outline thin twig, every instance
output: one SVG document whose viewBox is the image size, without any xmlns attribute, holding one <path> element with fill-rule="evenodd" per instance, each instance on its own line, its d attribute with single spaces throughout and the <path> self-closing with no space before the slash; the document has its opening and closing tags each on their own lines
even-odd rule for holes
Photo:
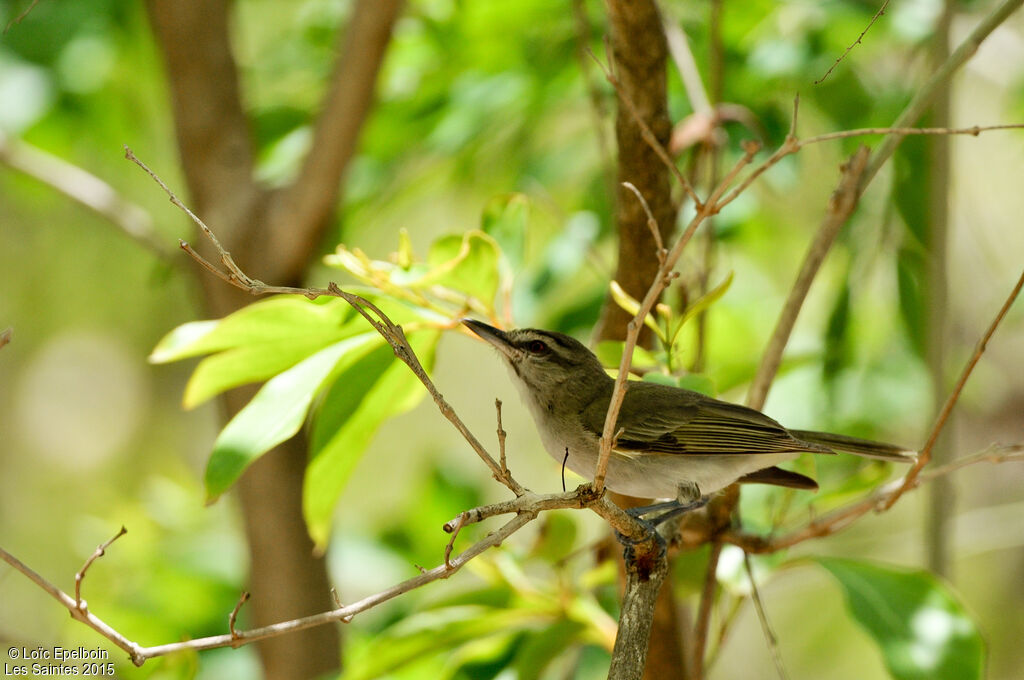
<svg viewBox="0 0 1024 680">
<path fill-rule="evenodd" d="M 706 115 L 713 115 L 713 106 L 705 88 L 686 34 L 675 21 L 671 20 L 662 11 L 662 24 L 669 52 L 682 81 L 687 98 L 694 112 Z"/>
<path fill-rule="evenodd" d="M 780 679 L 784 680 L 788 677 L 783 663 L 778 645 L 778 640 L 768 618 L 761 599 L 758 586 L 755 579 L 749 554 L 744 551 L 744 564 L 751 588 L 751 596 L 777 672 Z"/>
<path fill-rule="evenodd" d="M 95 551 L 89 556 L 75 576 L 75 600 L 76 606 L 82 611 L 86 611 L 87 607 L 85 602 L 81 597 L 81 585 L 88 570 L 97 559 L 105 554 L 105 550 L 116 540 L 127 533 L 127 529 L 123 525 L 117 534 L 97 547 Z"/>
<path fill-rule="evenodd" d="M 145 659 L 139 654 L 143 648 L 133 642 L 84 607 L 80 607 L 76 599 L 64 592 L 5 550 L 0 547 L 0 558 L 9 564 L 32 581 L 56 600 L 69 611 L 72 618 L 91 628 L 129 654 L 133 662 L 140 666 Z"/>
<path fill-rule="evenodd" d="M 800 270 L 787 298 L 766 348 L 757 372 L 748 393 L 747 405 L 756 409 L 762 409 L 769 389 L 781 363 L 782 355 L 798 316 L 811 286 L 841 228 L 856 207 L 859 197 L 860 181 L 869 158 L 868 147 L 861 147 L 842 169 L 842 175 L 835 191 L 830 198 L 827 210 L 801 265 Z"/>
<path fill-rule="evenodd" d="M 444 551 L 444 563 L 446 568 L 451 569 L 450 557 L 454 546 L 454 543 L 465 522 L 466 517 L 466 513 L 460 513 L 454 521 L 445 525 L 446 532 L 450 528 L 451 537 Z"/>
<path fill-rule="evenodd" d="M 1024 272 L 1023 270 L 1016 284 L 984 334 L 975 346 L 975 350 L 962 371 L 956 384 L 939 413 L 930 435 L 919 455 L 917 462 L 907 474 L 901 487 L 887 499 L 882 509 L 888 509 L 897 501 L 904 492 L 913 487 L 922 469 L 931 459 L 932 451 L 941 432 L 967 381 L 985 350 L 988 342 L 1016 299 L 1024 285 Z"/>
<path fill-rule="evenodd" d="M 884 0 L 882 5 L 872 18 L 869 23 L 854 42 L 848 46 L 842 55 L 836 59 L 832 65 L 822 77 L 813 83 L 817 85 L 824 81 L 831 73 L 834 69 L 852 50 L 856 45 L 861 44 L 863 38 L 880 16 L 883 15 L 890 0 Z"/>
<path fill-rule="evenodd" d="M 700 680 L 704 675 L 704 656 L 710 624 L 711 614 L 717 588 L 717 568 L 723 545 L 720 541 L 715 540 L 711 544 L 705 575 L 705 579 L 700 598 L 694 633 L 694 641 L 692 653 L 692 669 L 691 677 L 695 680 Z"/>
<path fill-rule="evenodd" d="M 893 124 L 893 128 L 903 128 L 911 126 L 916 123 L 928 108 L 936 94 L 949 80 L 954 72 L 976 53 L 985 38 L 1023 4 L 1024 0 L 1005 0 L 982 19 L 946 60 L 915 93 L 913 98 L 897 117 Z M 902 141 L 903 135 L 888 135 L 875 151 L 862 179 L 862 184 L 866 187 Z"/>
<path fill-rule="evenodd" d="M 759 554 L 773 553 L 796 545 L 805 541 L 832 535 L 851 525 L 862 516 L 870 512 L 884 512 L 886 501 L 902 488 L 901 480 L 897 479 L 863 498 L 815 519 L 804 526 L 784 535 L 767 538 L 727 528 L 720 535 L 721 540 L 739 547 L 748 552 Z M 981 452 L 953 461 L 946 465 L 923 472 L 912 483 L 912 489 L 918 488 L 922 483 L 953 472 L 967 466 L 982 463 L 1024 462 L 1024 444 L 995 445 Z M 703 539 L 699 536 L 693 536 L 690 541 L 679 544 L 684 549 L 699 544 Z"/>
<path fill-rule="evenodd" d="M 659 265 L 664 263 L 667 252 L 665 249 L 657 221 L 654 217 L 651 211 L 648 203 L 636 186 L 630 182 L 625 181 L 620 184 L 630 191 L 636 196 L 642 207 L 647 217 L 647 225 L 653 236 L 656 246 L 656 252 Z"/>
<path fill-rule="evenodd" d="M 509 475 L 506 457 L 506 442 L 507 432 L 503 429 L 502 420 L 502 404 L 501 400 L 496 398 L 495 402 L 497 425 L 497 437 L 499 449 L 499 465 L 503 475 Z"/>
<path fill-rule="evenodd" d="M 39 0 L 32 0 L 28 7 L 16 17 L 10 21 L 8 23 L 3 32 L 5 35 L 13 25 L 18 24 L 28 15 L 37 4 Z"/>
<path fill-rule="evenodd" d="M 271 286 L 249 276 L 239 268 L 231 256 L 223 247 L 212 230 L 182 202 L 157 174 L 125 147 L 126 158 L 140 166 L 166 193 L 173 204 L 188 215 L 208 239 L 219 255 L 223 270 L 201 256 L 187 243 L 181 241 L 181 248 L 203 267 L 226 282 L 255 296 L 267 294 L 297 294 L 312 299 L 322 296 L 340 297 L 353 306 L 392 347 L 396 356 L 406 364 L 428 390 L 442 414 L 452 423 L 491 470 L 495 478 L 519 496 L 523 491 L 523 487 L 505 472 L 470 431 L 437 389 L 416 356 L 401 327 L 393 322 L 375 305 L 365 298 L 343 291 L 332 281 L 327 288 L 303 288 L 283 286 Z M 372 311 L 376 319 L 367 310 Z"/>
<path fill-rule="evenodd" d="M 699 211 L 703 205 L 692 186 L 676 165 L 667 151 L 654 134 L 636 107 L 635 103 L 626 94 L 622 84 L 611 68 L 606 66 L 588 49 L 589 54 L 602 70 L 607 80 L 615 89 L 620 101 L 624 104 L 640 130 L 642 138 L 656 154 L 675 177 L 685 193 L 693 202 Z M 609 62 L 612 64 L 609 50 Z"/>
<path fill-rule="evenodd" d="M 239 634 L 236 630 L 235 627 L 237 616 L 241 608 L 250 598 L 250 593 L 247 591 L 243 591 L 233 609 L 229 615 L 229 634 L 234 639 L 239 639 Z"/>
<path fill-rule="evenodd" d="M 447 564 L 442 564 L 387 589 L 344 607 L 333 610 L 248 630 L 149 647 L 143 647 L 128 639 L 87 610 L 77 605 L 76 601 L 5 550 L 0 547 L 0 558 L 28 577 L 66 608 L 74 618 L 92 628 L 129 654 L 134 664 L 140 666 L 150 659 L 184 651 L 195 651 L 247 644 L 260 640 L 329 623 L 349 620 L 355 615 L 373 608 L 384 602 L 434 581 L 448 578 L 471 560 L 488 549 L 498 545 L 534 518 L 528 514 L 520 514 L 461 553 Z"/>
<path fill-rule="evenodd" d="M 938 127 L 925 127 L 921 128 L 909 127 L 880 127 L 862 128 L 832 132 L 810 137 L 799 141 L 798 149 L 814 144 L 841 139 L 874 135 L 892 135 L 897 137 L 912 136 L 939 136 L 962 135 L 977 136 L 984 132 L 1000 130 L 1024 129 L 1024 123 L 1015 123 L 1013 124 L 1006 124 L 964 127 L 960 128 Z"/>
</svg>

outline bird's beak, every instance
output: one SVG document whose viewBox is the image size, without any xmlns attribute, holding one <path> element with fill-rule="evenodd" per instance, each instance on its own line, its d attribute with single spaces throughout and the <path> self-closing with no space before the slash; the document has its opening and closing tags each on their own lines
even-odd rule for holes
<svg viewBox="0 0 1024 680">
<path fill-rule="evenodd" d="M 461 322 L 478 336 L 492 345 L 496 348 L 511 360 L 515 359 L 518 355 L 518 351 L 509 339 L 507 333 L 499 329 L 482 322 L 471 319 L 462 319 Z"/>
</svg>

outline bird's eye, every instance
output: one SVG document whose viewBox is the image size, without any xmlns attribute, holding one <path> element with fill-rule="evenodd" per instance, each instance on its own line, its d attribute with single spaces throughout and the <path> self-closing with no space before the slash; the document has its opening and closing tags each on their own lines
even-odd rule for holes
<svg viewBox="0 0 1024 680">
<path fill-rule="evenodd" d="M 543 341 L 537 340 L 533 340 L 528 343 L 527 347 L 529 351 L 533 354 L 543 354 L 548 351 L 548 347 Z"/>
</svg>

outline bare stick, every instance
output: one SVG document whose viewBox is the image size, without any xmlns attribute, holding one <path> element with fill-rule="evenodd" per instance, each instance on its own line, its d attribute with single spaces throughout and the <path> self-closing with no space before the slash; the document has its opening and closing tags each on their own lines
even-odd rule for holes
<svg viewBox="0 0 1024 680">
<path fill-rule="evenodd" d="M 505 445 L 507 434 L 502 425 L 502 404 L 501 400 L 496 398 L 495 401 L 497 424 L 497 437 L 499 448 L 499 465 L 503 475 L 509 475 L 508 471 L 506 457 L 506 450 Z"/>
<path fill-rule="evenodd" d="M 1016 299 L 1024 285 L 1024 270 L 1018 281 L 984 334 L 975 346 L 975 350 L 962 371 L 956 384 L 939 413 L 930 435 L 921 451 L 917 462 L 907 474 L 901 487 L 887 499 L 882 509 L 889 509 L 905 491 L 913 487 L 922 469 L 931 459 L 932 451 L 939 436 L 968 379 L 985 350 L 988 342 Z"/>
<path fill-rule="evenodd" d="M 841 228 L 855 208 L 859 197 L 860 180 L 865 169 L 869 155 L 867 147 L 861 147 L 843 168 L 840 181 L 829 202 L 828 209 L 808 250 L 767 346 L 748 394 L 747 405 L 759 410 L 763 408 L 767 393 L 781 363 L 782 354 L 810 288 Z"/>
<path fill-rule="evenodd" d="M 250 593 L 247 591 L 243 591 L 240 596 L 235 606 L 229 615 L 229 634 L 234 639 L 239 639 L 239 634 L 236 630 L 235 627 L 237 616 L 241 608 L 250 597 Z"/>
<path fill-rule="evenodd" d="M 497 480 L 504 484 L 517 495 L 523 493 L 523 487 L 504 471 L 469 430 L 436 388 L 419 361 L 400 326 L 394 323 L 375 305 L 363 297 L 345 292 L 332 282 L 325 288 L 303 288 L 268 285 L 249 276 L 237 266 L 230 254 L 223 247 L 212 230 L 181 201 L 159 176 L 134 155 L 129 148 L 125 147 L 126 157 L 144 170 L 166 193 L 173 204 L 187 214 L 209 240 L 217 252 L 224 269 L 218 267 L 201 256 L 187 243 L 181 241 L 181 248 L 205 269 L 230 284 L 255 296 L 266 294 L 297 294 L 312 299 L 322 296 L 340 297 L 353 306 L 392 347 L 396 356 L 408 366 L 427 389 L 441 412 L 456 428 L 490 469 Z"/>
<path fill-rule="evenodd" d="M 669 19 L 663 12 L 662 24 L 670 54 L 682 81 L 687 98 L 694 112 L 712 116 L 714 108 L 705 88 L 686 34 L 675 21 Z"/>
<path fill-rule="evenodd" d="M 127 533 L 127 529 L 123 525 L 117 534 L 97 547 L 96 549 L 84 563 L 80 570 L 75 574 L 75 601 L 76 607 L 83 611 L 87 609 L 86 603 L 81 599 L 81 585 L 88 570 L 95 560 L 104 555 L 107 548 L 116 540 Z"/>
<path fill-rule="evenodd" d="M 633 319 L 627 325 L 627 331 L 618 373 L 601 435 L 599 456 L 593 483 L 594 490 L 599 494 L 603 491 L 605 478 L 614 440 L 615 426 L 627 386 L 627 379 L 634 351 L 644 319 L 654 306 L 662 291 L 673 278 L 672 271 L 684 248 L 702 222 L 718 209 L 718 200 L 728 185 L 752 159 L 757 150 L 757 144 L 747 144 L 745 155 L 739 160 L 693 217 L 690 223 L 677 240 L 659 268 L 658 272 Z"/>
<path fill-rule="evenodd" d="M 912 126 L 921 117 L 931 103 L 937 91 L 948 81 L 952 74 L 972 56 L 991 32 L 1002 23 L 1023 4 L 1024 0 L 1004 0 L 994 10 L 981 21 L 976 26 L 916 93 L 912 99 L 893 123 L 893 127 L 900 128 Z M 889 135 L 882 142 L 874 153 L 862 180 L 865 186 L 871 181 L 877 172 L 892 154 L 902 139 L 901 135 Z"/>
<path fill-rule="evenodd" d="M 755 580 L 750 557 L 748 553 L 744 551 L 744 565 L 751 587 L 751 596 L 777 672 L 780 679 L 784 680 L 788 678 L 778 646 L 778 640 L 768 618 L 761 599 L 758 586 Z"/>
<path fill-rule="evenodd" d="M 674 176 L 686 194 L 699 210 L 703 205 L 690 183 L 677 167 L 665 148 L 658 140 L 636 107 L 634 103 L 625 93 L 621 82 L 611 69 L 599 61 L 595 55 L 588 50 L 591 57 L 600 67 L 609 83 L 615 88 L 620 100 L 627 108 L 641 132 L 643 139 L 662 161 Z"/>
<path fill-rule="evenodd" d="M 869 23 L 854 42 L 846 48 L 844 52 L 832 65 L 822 77 L 813 83 L 817 85 L 824 81 L 838 65 L 852 50 L 856 45 L 861 44 L 863 38 L 880 16 L 883 15 L 890 0 L 884 0 L 882 5 L 872 18 Z"/>
<path fill-rule="evenodd" d="M 870 512 L 884 512 L 887 500 L 902 488 L 900 479 L 894 481 L 862 499 L 815 519 L 803 527 L 781 536 L 766 538 L 729 529 L 720 534 L 721 540 L 736 545 L 745 551 L 757 554 L 771 553 L 794 546 L 805 541 L 832 535 L 851 525 L 862 516 Z M 917 488 L 923 483 L 973 464 L 986 463 L 1024 462 L 1024 444 L 989 447 L 984 451 L 953 461 L 946 465 L 922 473 L 913 481 L 911 489 Z M 681 548 L 694 547 L 705 540 L 698 535 L 680 543 Z"/>
<path fill-rule="evenodd" d="M 454 523 L 449 523 L 445 525 L 445 530 L 448 531 L 450 526 L 451 537 L 446 547 L 444 553 L 444 563 L 446 568 L 451 569 L 450 557 L 454 546 L 454 543 L 465 522 L 466 517 L 466 513 L 461 513 L 454 521 Z"/>
<path fill-rule="evenodd" d="M 415 577 L 349 605 L 334 610 L 249 630 L 150 647 L 143 647 L 128 639 L 83 607 L 79 607 L 76 601 L 5 550 L 0 547 L 0 558 L 28 577 L 67 609 L 75 619 L 92 628 L 129 654 L 134 664 L 140 666 L 149 659 L 183 651 L 194 651 L 247 644 L 263 639 L 338 621 L 346 622 L 356 615 L 400 595 L 439 579 L 447 578 L 484 551 L 499 544 L 534 518 L 528 514 L 522 514 L 513 518 L 499 529 L 473 545 L 446 564 L 425 571 Z"/>
<path fill-rule="evenodd" d="M 40 0 L 32 0 L 28 7 L 8 23 L 3 32 L 5 35 L 13 25 L 18 24 L 28 15 Z"/>
<path fill-rule="evenodd" d="M 705 579 L 701 594 L 697 616 L 695 623 L 694 640 L 692 655 L 692 667 L 691 678 L 700 679 L 704 677 L 704 656 L 710 624 L 711 612 L 714 602 L 714 596 L 717 589 L 717 583 L 716 572 L 723 544 L 717 540 L 712 542 L 705 574 Z"/>
<path fill-rule="evenodd" d="M 136 665 L 140 665 L 145 659 L 140 656 L 141 647 L 124 636 L 98 617 L 93 614 L 84 607 L 79 607 L 79 601 L 64 592 L 5 550 L 0 547 L 0 559 L 2 559 L 27 577 L 56 600 L 70 612 L 71 617 L 96 631 L 101 635 L 129 654 L 132 660 Z"/>
<path fill-rule="evenodd" d="M 1003 130 L 1024 129 L 1024 124 L 1020 123 L 1013 124 L 1006 124 L 964 127 L 960 128 L 938 127 L 876 127 L 837 131 L 807 138 L 799 141 L 799 148 L 823 142 L 863 136 L 880 135 L 893 135 L 897 137 L 910 136 L 941 136 L 960 135 L 977 136 L 984 132 Z"/>
<path fill-rule="evenodd" d="M 636 196 L 642 207 L 647 217 L 647 225 L 652 233 L 656 245 L 659 264 L 663 264 L 667 252 L 664 247 L 663 242 L 657 221 L 654 217 L 646 200 L 638 189 L 631 182 L 625 181 L 620 184 L 630 191 Z"/>
</svg>

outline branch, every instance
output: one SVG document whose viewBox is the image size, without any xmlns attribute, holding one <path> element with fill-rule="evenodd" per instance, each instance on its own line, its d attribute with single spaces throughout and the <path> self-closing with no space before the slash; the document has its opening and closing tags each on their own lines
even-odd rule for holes
<svg viewBox="0 0 1024 680">
<path fill-rule="evenodd" d="M 11 342 L 13 335 L 13 329 L 9 327 L 0 332 L 0 348 L 2 348 Z"/>
<path fill-rule="evenodd" d="M 45 184 L 90 210 L 116 227 L 127 236 L 166 263 L 177 266 L 180 261 L 153 227 L 152 220 L 145 209 L 121 197 L 110 184 L 83 169 L 22 141 L 10 138 L 0 129 L 0 162 Z"/>
<path fill-rule="evenodd" d="M 200 2 L 181 2 L 177 0 L 146 0 L 146 7 L 158 45 L 164 57 L 176 134 L 183 171 L 192 200 L 201 212 L 217 206 L 223 236 L 228 243 L 236 244 L 255 231 L 257 223 L 249 218 L 259 190 L 253 180 L 254 154 L 250 122 L 242 107 L 239 76 L 231 48 L 229 0 L 204 0 Z"/>
<path fill-rule="evenodd" d="M 769 341 L 747 397 L 747 405 L 758 410 L 762 409 L 769 389 L 780 365 L 783 352 L 800 311 L 815 277 L 843 225 L 855 209 L 859 197 L 858 188 L 868 160 L 868 148 L 862 146 L 843 167 L 839 184 L 830 199 L 826 213 L 809 248 Z"/>
<path fill-rule="evenodd" d="M 360 133 L 373 101 L 378 74 L 403 0 L 360 0 L 354 4 L 350 20 L 344 32 L 339 31 L 337 58 L 322 109 L 317 116 L 310 149 L 296 178 L 285 190 L 272 196 L 269 225 L 266 236 L 267 248 L 274 253 L 278 275 L 285 279 L 297 278 L 306 265 L 310 252 L 314 251 L 330 223 L 329 219 L 337 204 L 343 175 L 355 153 Z"/>
<path fill-rule="evenodd" d="M 917 92 L 912 100 L 901 113 L 893 124 L 893 128 L 905 128 L 914 124 L 925 112 L 938 91 L 957 69 L 965 63 L 976 51 L 989 34 L 1023 4 L 1024 0 L 1005 0 L 980 22 Z M 874 153 L 862 180 L 862 189 L 868 185 L 877 172 L 893 153 L 902 139 L 902 135 L 889 135 Z"/>
<path fill-rule="evenodd" d="M 25 17 L 29 14 L 39 1 L 40 0 L 32 0 L 28 7 L 24 10 L 16 17 L 11 20 L 4 29 L 3 34 L 7 33 L 13 25 L 20 24 Z"/>
<path fill-rule="evenodd" d="M 627 109 L 640 131 L 642 138 L 655 153 L 666 167 L 673 175 L 698 210 L 702 207 L 701 201 L 690 183 L 678 168 L 665 148 L 658 140 L 630 97 L 626 93 L 622 83 L 614 73 L 602 63 L 588 50 L 591 57 L 601 68 L 607 81 L 615 88 L 620 100 Z"/>
<path fill-rule="evenodd" d="M 30 579 L 55 599 L 69 611 L 71 617 L 96 631 L 129 654 L 133 662 L 139 665 L 142 661 L 139 656 L 140 646 L 129 640 L 114 629 L 108 624 L 87 610 L 82 601 L 77 601 L 44 578 L 0 546 L 0 558 Z"/>
<path fill-rule="evenodd" d="M 85 601 L 81 599 L 81 585 L 88 570 L 95 560 L 104 555 L 107 548 L 116 540 L 127 533 L 127 530 L 123 525 L 117 534 L 97 547 L 93 554 L 87 559 L 80 570 L 75 574 L 75 602 L 77 608 L 84 612 L 87 609 Z"/>
<path fill-rule="evenodd" d="M 1016 299 L 1024 285 L 1024 270 L 1021 276 L 983 336 L 978 342 L 973 353 L 963 370 L 956 384 L 939 413 L 930 435 L 921 451 L 916 463 L 907 474 L 901 487 L 887 499 L 883 509 L 888 509 L 909 489 L 916 485 L 917 478 L 923 468 L 931 459 L 932 451 L 944 426 L 966 383 L 985 350 L 988 342 Z"/>
<path fill-rule="evenodd" d="M 866 34 L 871 28 L 880 16 L 884 14 L 885 10 L 889 4 L 889 0 L 884 0 L 884 2 L 855 41 L 848 46 L 842 55 L 838 57 L 822 77 L 813 83 L 817 85 L 824 81 L 838 65 L 852 50 L 856 45 L 861 44 L 862 40 Z"/>
<path fill-rule="evenodd" d="M 778 639 L 767 617 L 761 598 L 758 586 L 755 579 L 749 553 L 744 551 L 744 565 L 751 587 L 751 595 L 760 624 L 768 645 L 778 676 L 781 680 L 787 680 L 788 676 L 785 669 L 778 646 Z"/>
<path fill-rule="evenodd" d="M 719 539 L 755 554 L 773 553 L 791 547 L 808 540 L 832 535 L 853 524 L 857 519 L 871 511 L 883 512 L 887 501 L 898 492 L 902 494 L 902 482 L 898 479 L 866 497 L 814 520 L 802 527 L 782 536 L 767 538 L 730 529 L 718 534 Z M 1024 462 L 1024 444 L 991 446 L 983 451 L 921 474 L 914 480 L 911 489 L 916 489 L 923 483 L 971 465 L 982 463 Z M 698 534 L 679 544 L 684 547 L 697 546 L 703 541 Z"/>
<path fill-rule="evenodd" d="M 25 575 L 70 611 L 71 617 L 90 627 L 128 653 L 135 666 L 141 666 L 149 659 L 184 651 L 197 651 L 225 647 L 236 647 L 260 640 L 333 622 L 346 622 L 356 615 L 400 595 L 437 580 L 447 578 L 484 551 L 500 544 L 534 518 L 528 514 L 521 514 L 445 563 L 385 590 L 346 606 L 322 613 L 290 620 L 246 631 L 234 630 L 233 621 L 241 605 L 247 598 L 244 593 L 229 618 L 230 633 L 150 647 L 144 647 L 130 640 L 87 610 L 83 600 L 80 604 L 1 547 L 0 558 Z"/>
</svg>

